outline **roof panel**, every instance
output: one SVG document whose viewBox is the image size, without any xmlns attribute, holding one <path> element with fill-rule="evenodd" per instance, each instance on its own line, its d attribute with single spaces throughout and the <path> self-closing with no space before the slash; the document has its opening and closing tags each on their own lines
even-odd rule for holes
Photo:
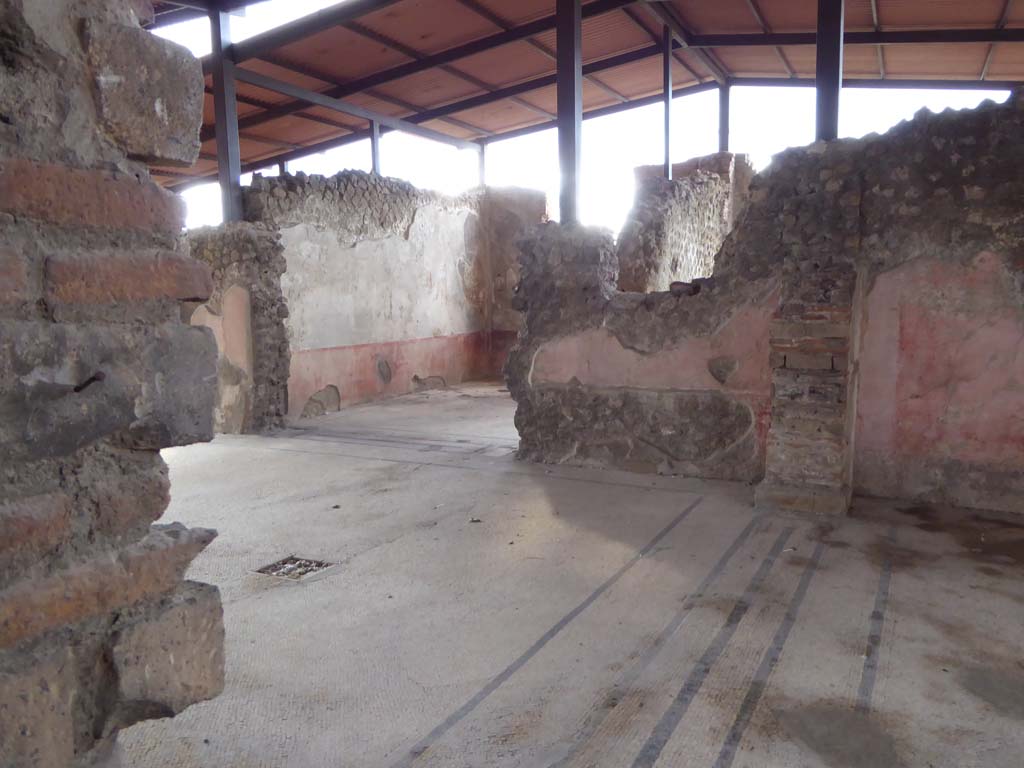
<svg viewBox="0 0 1024 768">
<path fill-rule="evenodd" d="M 435 53 L 492 34 L 496 31 L 494 25 L 455 0 L 403 0 L 359 19 L 360 24 L 378 33 L 383 34 L 405 45 L 424 53 Z"/>
<path fill-rule="evenodd" d="M 995 48 L 988 73 L 988 79 L 999 80 L 1019 80 L 1024 79 L 1024 46 L 999 44 Z"/>
<path fill-rule="evenodd" d="M 767 76 L 786 77 L 788 73 L 782 59 L 773 47 L 732 47 L 714 49 L 716 56 L 730 74 L 739 77 L 762 77 Z"/>
<path fill-rule="evenodd" d="M 485 92 L 478 86 L 449 72 L 439 69 L 430 69 L 375 88 L 373 92 L 393 97 L 421 108 L 425 108 L 458 100 Z"/>
<path fill-rule="evenodd" d="M 984 64 L 988 49 L 988 44 L 963 44 L 952 46 L 941 46 L 921 44 L 886 46 L 885 51 L 887 73 L 893 77 L 932 79 L 978 79 Z"/>
<path fill-rule="evenodd" d="M 312 67 L 322 72 L 330 74 L 339 81 L 353 80 L 407 62 L 408 58 L 393 50 L 339 26 L 335 26 L 302 40 L 277 49 L 274 54 L 284 60 Z"/>
<path fill-rule="evenodd" d="M 491 84 L 503 86 L 555 72 L 555 61 L 525 41 L 521 41 L 459 60 L 457 67 L 462 70 L 474 73 L 480 79 Z"/>
<path fill-rule="evenodd" d="M 963 28 L 994 27 L 1000 18 L 1005 0 L 883 0 L 879 4 L 880 23 L 884 29 Z"/>
<path fill-rule="evenodd" d="M 716 0 L 712 2 L 704 2 L 700 0 L 673 0 L 672 4 L 680 20 L 689 31 L 698 34 L 721 33 L 760 33 L 762 29 L 753 13 L 747 0 Z"/>
</svg>

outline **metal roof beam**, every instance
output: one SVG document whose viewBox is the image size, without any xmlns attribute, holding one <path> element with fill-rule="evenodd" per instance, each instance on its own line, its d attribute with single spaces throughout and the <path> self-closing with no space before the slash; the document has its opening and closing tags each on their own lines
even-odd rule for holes
<svg viewBox="0 0 1024 768">
<path fill-rule="evenodd" d="M 313 105 L 322 107 L 365 120 L 369 123 L 376 122 L 383 126 L 433 140 L 463 149 L 477 149 L 478 145 L 474 142 L 458 138 L 397 118 L 375 112 L 341 100 L 254 72 L 238 68 L 235 72 L 235 78 L 239 81 L 267 90 L 284 94 Z"/>
<path fill-rule="evenodd" d="M 228 50 L 228 54 L 237 64 L 260 56 L 330 28 L 361 17 L 395 4 L 401 0 L 347 0 L 347 1 L 300 18 L 264 33 L 234 44 Z"/>
<path fill-rule="evenodd" d="M 507 44 L 518 41 L 555 28 L 555 15 L 547 17 L 434 54 L 327 90 L 325 94 L 334 98 L 344 98 L 377 86 Z M 266 121 L 289 115 L 305 106 L 301 101 L 281 105 L 263 114 L 247 117 L 240 123 L 241 127 L 252 127 Z M 637 0 L 596 0 L 581 7 L 583 19 L 604 14 L 632 4 Z M 339 7 L 344 8 L 357 5 L 360 0 L 352 0 Z M 237 45 L 243 45 L 262 38 L 253 38 Z M 338 20 L 335 25 L 343 23 Z"/>
<path fill-rule="evenodd" d="M 683 48 L 692 48 L 691 41 L 694 36 L 689 30 L 685 28 L 671 7 L 662 3 L 650 3 L 644 6 L 663 23 L 669 27 Z M 694 53 L 700 60 L 719 84 L 724 85 L 728 82 L 729 76 L 709 52 L 695 49 Z"/>
<path fill-rule="evenodd" d="M 850 45 L 931 44 L 943 43 L 1024 42 L 1024 28 L 980 29 L 942 29 L 922 30 L 845 32 L 844 43 Z M 725 47 L 779 46 L 794 45 L 815 45 L 816 32 L 794 32 L 790 33 L 759 33 L 691 35 L 688 47 L 695 49 Z"/>
</svg>

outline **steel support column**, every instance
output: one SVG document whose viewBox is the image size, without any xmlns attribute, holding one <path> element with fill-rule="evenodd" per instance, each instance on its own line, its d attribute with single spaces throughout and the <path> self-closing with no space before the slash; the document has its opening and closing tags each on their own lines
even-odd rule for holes
<svg viewBox="0 0 1024 768">
<path fill-rule="evenodd" d="M 666 179 L 672 180 L 671 148 L 671 117 L 673 86 L 672 70 L 673 52 L 673 32 L 667 25 L 663 27 L 662 40 L 663 109 L 664 113 L 664 174 Z"/>
<path fill-rule="evenodd" d="M 839 103 L 843 69 L 844 5 L 843 0 L 818 0 L 818 8 L 816 42 L 816 95 L 817 99 L 816 114 L 816 140 L 832 140 L 838 137 Z"/>
<path fill-rule="evenodd" d="M 580 180 L 580 155 L 582 128 L 581 0 L 557 0 L 556 10 L 557 100 L 559 158 L 561 178 L 560 199 L 560 220 L 562 224 L 578 224 L 578 207 Z"/>
<path fill-rule="evenodd" d="M 486 186 L 486 144 L 480 141 L 478 153 L 478 176 L 479 186 L 483 187 Z"/>
<path fill-rule="evenodd" d="M 729 152 L 730 110 L 730 85 L 727 84 L 719 86 L 719 152 Z"/>
<path fill-rule="evenodd" d="M 242 219 L 242 202 L 240 180 L 241 170 L 234 62 L 224 54 L 230 45 L 230 17 L 227 12 L 214 10 L 210 14 L 212 45 L 212 71 L 214 96 L 218 176 L 221 192 L 224 221 L 237 221 Z"/>
<path fill-rule="evenodd" d="M 380 175 L 380 124 L 374 119 L 370 124 L 371 167 L 373 174 Z"/>
</svg>

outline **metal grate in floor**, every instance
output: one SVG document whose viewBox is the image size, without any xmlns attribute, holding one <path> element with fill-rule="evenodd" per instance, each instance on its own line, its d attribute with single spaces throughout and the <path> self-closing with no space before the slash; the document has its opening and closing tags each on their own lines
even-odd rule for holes
<svg viewBox="0 0 1024 768">
<path fill-rule="evenodd" d="M 275 562 L 257 569 L 258 573 L 296 580 L 330 567 L 332 563 L 290 555 Z"/>
</svg>

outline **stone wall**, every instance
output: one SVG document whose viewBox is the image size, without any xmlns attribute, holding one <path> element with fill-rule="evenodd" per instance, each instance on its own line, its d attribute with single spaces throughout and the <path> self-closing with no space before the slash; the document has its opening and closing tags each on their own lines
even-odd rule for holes
<svg viewBox="0 0 1024 768">
<path fill-rule="evenodd" d="M 750 184 L 750 203 L 716 257 L 713 277 L 668 293 L 614 293 L 606 282 L 595 292 L 593 268 L 574 277 L 572 263 L 605 264 L 607 242 L 593 258 L 575 231 L 550 230 L 526 245 L 529 263 L 537 267 L 520 286 L 528 322 L 510 368 L 524 455 L 547 461 L 580 461 L 715 477 L 770 477 L 758 497 L 767 504 L 817 511 L 841 511 L 853 488 L 872 493 L 1022 512 L 1024 494 L 1024 376 L 1019 368 L 1024 341 L 1023 262 L 1024 103 L 1017 94 L 1005 105 L 986 104 L 973 111 L 920 114 L 882 136 L 817 144 L 784 152 Z M 728 404 L 710 429 L 699 408 L 687 409 L 685 401 L 708 396 L 709 383 L 692 377 L 703 363 L 716 381 L 724 374 Z M 757 349 L 720 352 L 730 325 L 755 338 Z M 737 447 L 750 438 L 757 444 L 748 463 L 736 463 Z M 738 402 L 747 402 L 754 415 L 730 419 Z M 743 392 L 727 391 L 745 365 Z M 596 297 L 585 303 L 567 300 L 579 291 Z M 595 432 L 617 438 L 593 440 Z"/>
<path fill-rule="evenodd" d="M 212 267 L 213 290 L 208 302 L 197 307 L 189 307 L 191 323 L 212 328 L 218 345 L 218 398 L 214 414 L 215 428 L 218 432 L 237 433 L 257 432 L 282 426 L 287 409 L 290 350 L 286 326 L 288 311 L 281 288 L 281 278 L 286 266 L 280 239 L 275 231 L 248 223 L 234 223 L 223 226 L 192 230 L 189 235 L 192 256 Z"/>
<path fill-rule="evenodd" d="M 778 284 L 772 279 L 732 283 L 714 278 L 697 281 L 688 293 L 624 293 L 616 291 L 617 258 L 610 235 L 599 230 L 567 229 L 551 223 L 523 242 L 523 276 L 518 291 L 527 322 L 506 368 L 509 388 L 517 402 L 516 424 L 520 434 L 520 455 L 533 460 L 619 467 L 639 471 L 753 481 L 762 475 L 770 390 L 767 343 L 769 319 L 778 303 Z"/>
<path fill-rule="evenodd" d="M 138 25 L 147 5 L 137 0 L 0 0 L 0 396 L 0 762 L 7 767 L 91 765 L 112 755 L 118 730 L 141 719 L 169 716 L 220 691 L 223 679 L 223 631 L 219 593 L 215 587 L 181 580 L 190 561 L 215 536 L 215 531 L 154 524 L 168 504 L 169 483 L 159 449 L 210 439 L 215 346 L 209 332 L 180 323 L 180 303 L 205 299 L 211 290 L 209 269 L 187 257 L 181 201 L 150 181 L 143 159 L 190 164 L 197 155 L 203 89 L 200 65 L 186 50 L 146 33 Z M 140 70 L 147 72 L 146 88 L 137 88 Z"/>
<path fill-rule="evenodd" d="M 752 170 L 746 155 L 719 153 L 673 166 L 673 180 L 665 179 L 660 165 L 636 168 L 636 192 L 634 205 L 618 239 L 619 290 L 640 292 L 667 290 L 672 282 L 710 276 L 713 271 L 714 257 L 745 207 Z"/>
<path fill-rule="evenodd" d="M 290 415 L 322 410 L 328 404 L 344 405 L 415 391 L 417 379 L 438 379 L 449 385 L 498 375 L 503 339 L 517 329 L 508 309 L 511 294 L 507 280 L 516 278 L 511 246 L 518 234 L 544 217 L 544 199 L 540 193 L 518 190 L 476 190 L 456 198 L 421 190 L 403 181 L 348 170 L 329 178 L 301 175 L 255 180 L 245 193 L 246 218 L 279 232 L 287 268 L 281 278 L 291 349 L 288 391 Z"/>
</svg>

